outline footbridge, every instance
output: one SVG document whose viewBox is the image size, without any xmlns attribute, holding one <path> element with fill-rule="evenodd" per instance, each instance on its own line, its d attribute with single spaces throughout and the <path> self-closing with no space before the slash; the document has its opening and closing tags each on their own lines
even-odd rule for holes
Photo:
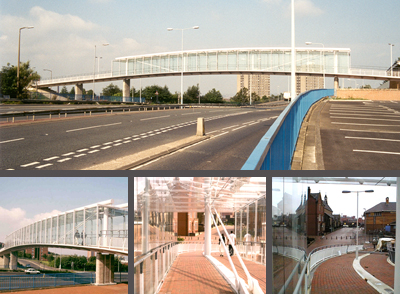
<svg viewBox="0 0 400 294">
<path fill-rule="evenodd" d="M 255 47 L 253 48 L 239 48 L 196 50 L 191 50 L 121 57 L 117 58 L 113 61 L 109 72 L 48 79 L 43 79 L 37 82 L 37 88 L 65 85 L 75 85 L 76 100 L 82 99 L 83 84 L 89 83 L 123 80 L 123 96 L 125 101 L 129 97 L 130 79 L 186 75 L 209 75 L 252 74 L 291 75 L 291 48 L 283 47 Z M 400 81 L 400 76 L 398 72 L 392 76 L 390 71 L 382 70 L 355 68 L 351 67 L 350 48 L 324 48 L 298 47 L 296 51 L 296 74 L 302 76 L 320 76 L 333 77 L 335 81 L 335 87 L 338 87 L 338 78 L 347 78 Z"/>
<path fill-rule="evenodd" d="M 134 211 L 134 293 L 142 294 L 167 293 L 172 291 L 189 293 L 236 293 L 257 294 L 266 293 L 266 240 L 267 236 L 266 229 L 266 178 L 232 177 L 184 177 L 162 178 L 135 178 Z M 232 245 L 230 253 L 227 244 Z M 224 234 L 223 241 L 219 242 Z"/>
<path fill-rule="evenodd" d="M 128 256 L 128 204 L 114 205 L 114 199 L 105 201 L 67 211 L 38 221 L 17 230 L 6 236 L 5 246 L 0 251 L 0 266 L 14 270 L 17 269 L 18 257 L 18 251 L 34 247 L 40 247 L 63 248 L 92 251 L 96 252 L 96 284 L 111 284 L 114 280 L 114 254 L 123 255 Z"/>
</svg>

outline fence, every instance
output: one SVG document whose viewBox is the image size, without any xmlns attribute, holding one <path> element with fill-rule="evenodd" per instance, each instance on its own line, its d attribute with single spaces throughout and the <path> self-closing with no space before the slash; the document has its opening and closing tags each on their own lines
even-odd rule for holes
<svg viewBox="0 0 400 294">
<path fill-rule="evenodd" d="M 333 89 L 320 89 L 306 92 L 298 96 L 296 100 L 292 101 L 279 116 L 256 147 L 242 168 L 242 170 L 289 170 L 291 167 L 291 163 L 301 125 L 305 116 L 312 105 L 324 97 L 335 95 Z"/>
<path fill-rule="evenodd" d="M 243 242 L 237 241 L 236 247 L 242 257 L 249 260 L 264 264 L 266 264 L 266 245 L 265 243 L 257 242 Z"/>
</svg>

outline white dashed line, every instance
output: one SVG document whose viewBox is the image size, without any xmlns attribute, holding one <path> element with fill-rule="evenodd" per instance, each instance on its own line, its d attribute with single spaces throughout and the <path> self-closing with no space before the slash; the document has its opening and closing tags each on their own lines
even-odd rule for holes
<svg viewBox="0 0 400 294">
<path fill-rule="evenodd" d="M 357 137 L 345 136 L 346 139 L 352 139 L 369 140 L 385 141 L 396 142 L 400 142 L 400 140 L 392 139 L 376 138 L 359 137 Z"/>
<path fill-rule="evenodd" d="M 62 154 L 62 156 L 67 156 L 75 154 L 75 152 L 68 152 L 70 153 Z"/>
<path fill-rule="evenodd" d="M 121 143 L 117 143 L 112 146 L 118 146 L 123 144 Z"/>
<path fill-rule="evenodd" d="M 242 126 L 231 130 L 234 131 L 248 126 L 246 125 Z"/>
<path fill-rule="evenodd" d="M 57 161 L 58 162 L 62 162 L 67 161 L 73 158 L 65 158 Z"/>
<path fill-rule="evenodd" d="M 53 165 L 54 164 L 49 164 L 51 163 L 39 166 L 34 167 L 38 169 L 39 169 L 49 166 Z"/>
<path fill-rule="evenodd" d="M 94 146 L 89 147 L 91 148 L 91 149 L 100 147 L 102 145 L 96 145 Z"/>
<path fill-rule="evenodd" d="M 136 138 L 134 139 L 132 140 L 134 141 L 142 139 L 140 138 Z"/>
<path fill-rule="evenodd" d="M 95 150 L 90 151 L 87 153 L 93 153 L 101 151 L 97 149 Z"/>
<path fill-rule="evenodd" d="M 83 152 L 89 150 L 88 148 L 84 148 L 84 149 L 77 150 L 76 152 Z"/>
<path fill-rule="evenodd" d="M 7 143 L 17 141 L 24 140 L 24 138 L 20 138 L 18 139 L 14 139 L 0 142 L 0 144 L 5 143 Z"/>
<path fill-rule="evenodd" d="M 89 127 L 82 128 L 76 129 L 68 130 L 65 132 L 71 132 L 83 130 L 89 129 L 102 127 L 107 126 L 122 124 L 122 122 L 118 122 L 120 123 L 115 123 L 111 124 L 101 125 Z"/>
<path fill-rule="evenodd" d="M 154 117 L 152 118 L 140 119 L 141 121 L 146 120 L 158 119 L 159 118 L 170 117 L 170 115 L 166 116 Z"/>
<path fill-rule="evenodd" d="M 126 144 L 127 143 L 133 142 L 132 141 L 132 140 L 129 140 L 122 142 Z"/>
<path fill-rule="evenodd" d="M 180 115 L 185 115 L 198 114 L 202 112 L 195 112 L 193 113 L 182 114 Z"/>
<path fill-rule="evenodd" d="M 77 158 L 78 157 L 79 157 L 87 155 L 85 154 L 81 154 L 73 156 Z"/>
<path fill-rule="evenodd" d="M 24 164 L 26 165 L 22 165 L 19 167 L 27 167 L 33 165 L 39 164 L 41 162 L 31 162 L 33 163 Z"/>
<path fill-rule="evenodd" d="M 103 145 L 106 145 L 113 144 L 113 142 L 106 142 L 108 143 L 103 143 Z"/>
<path fill-rule="evenodd" d="M 223 128 L 220 130 L 223 130 L 231 128 L 238 126 L 239 125 L 234 125 L 232 126 Z"/>
<path fill-rule="evenodd" d="M 112 141 L 116 143 L 122 141 L 122 139 L 117 140 L 114 141 Z"/>
<path fill-rule="evenodd" d="M 395 152 L 381 151 L 365 150 L 352 150 L 355 152 L 360 152 L 371 153 L 386 154 L 396 155 L 400 155 L 400 153 L 399 152 Z"/>
<path fill-rule="evenodd" d="M 45 161 L 49 161 L 54 159 L 59 158 L 59 156 L 55 156 L 53 157 L 48 158 L 46 159 L 42 159 Z"/>
<path fill-rule="evenodd" d="M 113 147 L 111 146 L 104 146 L 106 147 L 99 148 L 104 150 L 106 149 L 111 148 Z"/>
</svg>

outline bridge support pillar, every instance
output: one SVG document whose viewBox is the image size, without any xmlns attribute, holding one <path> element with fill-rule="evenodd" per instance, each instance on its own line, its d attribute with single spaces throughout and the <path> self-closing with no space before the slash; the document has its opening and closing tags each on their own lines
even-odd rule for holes
<svg viewBox="0 0 400 294">
<path fill-rule="evenodd" d="M 10 255 L 8 254 L 4 254 L 6 255 L 0 256 L 0 268 L 2 268 L 6 269 L 10 268 Z"/>
<path fill-rule="evenodd" d="M 75 100 L 82 100 L 83 86 L 83 84 L 76 84 L 75 87 Z"/>
<path fill-rule="evenodd" d="M 11 252 L 10 257 L 10 268 L 11 270 L 15 270 L 17 269 L 18 257 L 18 251 L 13 251 L 15 252 Z"/>
<path fill-rule="evenodd" d="M 338 76 L 335 76 L 334 79 L 334 96 L 337 96 L 337 90 L 339 87 L 339 80 Z"/>
<path fill-rule="evenodd" d="M 97 253 L 96 256 L 96 281 L 95 285 L 101 285 L 114 284 L 114 254 L 107 254 Z"/>
<path fill-rule="evenodd" d="M 123 82 L 123 102 L 129 102 L 130 94 L 130 79 L 124 79 Z"/>
</svg>

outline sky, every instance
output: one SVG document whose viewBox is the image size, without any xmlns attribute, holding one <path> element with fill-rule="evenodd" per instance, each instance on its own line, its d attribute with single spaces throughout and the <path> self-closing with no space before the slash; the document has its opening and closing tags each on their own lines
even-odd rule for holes
<svg viewBox="0 0 400 294">
<path fill-rule="evenodd" d="M 17 65 L 18 33 L 19 27 L 34 26 L 34 29 L 23 29 L 21 35 L 21 62 L 30 60 L 32 66 L 44 78 L 50 78 L 50 72 L 42 69 L 51 69 L 53 78 L 64 76 L 93 73 L 94 59 L 94 46 L 97 45 L 97 56 L 101 56 L 100 71 L 110 71 L 111 61 L 117 57 L 175 51 L 181 50 L 181 31 L 167 31 L 167 28 L 188 28 L 199 25 L 199 30 L 184 30 L 184 49 L 205 49 L 255 47 L 291 47 L 290 0 L 200 1 L 159 0 L 143 1 L 111 0 L 48 1 L 42 0 L 2 0 L 0 4 L 0 63 L 2 67 L 8 63 Z M 323 43 L 325 47 L 344 48 L 351 48 L 351 62 L 353 67 L 377 67 L 383 69 L 388 68 L 391 64 L 389 43 L 396 44 L 393 48 L 393 60 L 400 56 L 400 36 L 396 29 L 400 27 L 400 20 L 397 15 L 398 1 L 349 0 L 295 0 L 296 47 L 304 47 L 306 42 Z M 204 94 L 213 88 L 219 89 L 224 97 L 233 96 L 236 92 L 236 76 L 205 76 L 185 77 L 184 91 L 190 86 L 199 83 L 201 93 Z M 155 84 L 162 86 L 167 85 L 172 93 L 180 90 L 180 77 L 175 77 L 141 79 L 142 87 Z M 286 91 L 288 77 L 278 76 L 271 76 L 271 94 Z M 345 80 L 345 86 L 362 85 L 363 80 L 349 81 Z M 378 86 L 379 82 L 365 80 L 364 84 Z M 139 80 L 132 80 L 130 85 L 138 88 L 140 84 Z M 333 87 L 333 80 L 327 78 L 327 87 Z M 109 83 L 101 83 L 95 89 L 104 88 Z M 84 88 L 88 90 L 93 86 L 85 83 Z M 122 89 L 122 82 L 116 82 Z M 111 45 L 103 47 L 104 42 Z"/>
<path fill-rule="evenodd" d="M 285 213 L 292 213 L 297 209 L 300 204 L 300 195 L 306 193 L 309 186 L 311 189 L 311 193 L 316 193 L 321 192 L 321 196 L 324 200 L 325 195 L 327 196 L 328 204 L 333 211 L 333 214 L 340 214 L 350 216 L 357 216 L 357 193 L 342 193 L 343 190 L 352 191 L 357 191 L 374 190 L 374 193 L 359 193 L 359 216 L 361 217 L 364 211 L 364 207 L 367 210 L 380 203 L 386 201 L 386 197 L 389 197 L 389 202 L 396 202 L 396 185 L 387 186 L 383 185 L 378 186 L 365 184 L 362 185 L 358 184 L 347 185 L 343 184 L 320 184 L 304 183 L 302 184 L 297 184 L 296 187 L 290 184 L 285 185 L 284 191 L 287 195 L 291 195 L 291 201 L 285 202 L 287 206 L 287 212 L 285 208 Z M 276 183 L 273 190 L 273 197 L 272 201 L 274 206 L 277 206 L 278 202 L 282 199 L 282 186 Z"/>
<path fill-rule="evenodd" d="M 96 177 L 79 177 L 81 178 L 67 177 L 60 178 L 52 177 L 46 178 L 34 177 L 24 178 L 0 177 L 0 242 L 4 242 L 6 236 L 16 230 L 39 220 L 70 210 L 110 199 L 114 199 L 114 205 L 122 204 L 128 202 L 128 178 L 110 177 L 106 178 Z M 76 251 L 76 253 L 85 254 L 85 251 Z"/>
</svg>

